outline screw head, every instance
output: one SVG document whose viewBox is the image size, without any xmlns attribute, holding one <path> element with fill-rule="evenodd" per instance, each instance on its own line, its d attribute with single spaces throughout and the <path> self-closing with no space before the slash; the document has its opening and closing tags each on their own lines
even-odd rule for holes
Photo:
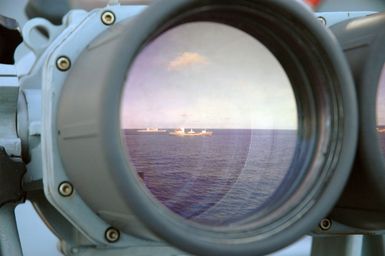
<svg viewBox="0 0 385 256">
<path fill-rule="evenodd" d="M 318 19 L 318 21 L 324 26 L 328 25 L 327 24 L 327 22 L 325 18 L 321 16 L 320 16 L 316 18 Z"/>
<path fill-rule="evenodd" d="M 321 220 L 319 226 L 321 229 L 325 231 L 330 229 L 332 225 L 332 223 L 331 219 L 327 218 L 325 218 Z"/>
<path fill-rule="evenodd" d="M 113 243 L 118 241 L 120 237 L 120 233 L 119 230 L 116 229 L 112 227 L 111 227 L 107 229 L 105 233 L 105 238 L 108 242 Z"/>
<path fill-rule="evenodd" d="M 115 20 L 115 16 L 113 12 L 109 11 L 106 11 L 102 13 L 101 18 L 102 23 L 108 26 L 114 24 Z"/>
<path fill-rule="evenodd" d="M 58 190 L 60 195 L 64 197 L 68 197 L 72 195 L 74 190 L 72 184 L 68 182 L 63 182 L 59 185 Z"/>
<path fill-rule="evenodd" d="M 57 59 L 56 64 L 57 68 L 61 71 L 65 71 L 69 70 L 71 66 L 71 62 L 69 58 L 65 56 L 62 56 Z"/>
</svg>

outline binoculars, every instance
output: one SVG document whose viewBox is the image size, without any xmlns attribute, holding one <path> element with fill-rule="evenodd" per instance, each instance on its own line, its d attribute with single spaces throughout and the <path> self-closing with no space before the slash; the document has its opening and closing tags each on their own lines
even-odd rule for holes
<svg viewBox="0 0 385 256">
<path fill-rule="evenodd" d="M 73 10 L 64 16 L 61 25 L 54 25 L 44 18 L 30 19 L 19 32 L 16 21 L 1 17 L 0 69 L 0 210 L 11 215 L 15 205 L 27 199 L 31 201 L 45 222 L 60 239 L 61 251 L 66 255 L 176 255 L 187 253 L 197 255 L 263 255 L 282 248 L 306 234 L 318 237 L 354 234 L 382 236 L 385 226 L 385 57 L 385 13 L 374 13 L 330 24 L 327 15 L 313 13 L 296 1 L 272 0 L 162 0 L 149 6 L 112 4 L 91 11 Z M 0 229 L 8 238 L 0 243 L 3 254 L 15 255 L 20 252 L 17 235 L 11 222 Z"/>
</svg>

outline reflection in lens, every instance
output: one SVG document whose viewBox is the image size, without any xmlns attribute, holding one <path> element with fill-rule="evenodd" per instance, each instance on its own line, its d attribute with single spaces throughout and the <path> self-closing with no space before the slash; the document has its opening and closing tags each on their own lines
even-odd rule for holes
<svg viewBox="0 0 385 256">
<path fill-rule="evenodd" d="M 169 30 L 153 41 L 141 52 L 130 69 L 124 89 L 121 107 L 121 123 L 123 140 L 127 148 L 129 161 L 153 196 L 172 211 L 185 218 L 198 223 L 215 226 L 226 225 L 240 221 L 253 214 L 267 204 L 288 173 L 293 160 L 297 139 L 297 112 L 294 94 L 288 78 L 280 64 L 265 46 L 254 38 L 240 30 L 223 24 L 207 22 L 196 22 L 184 24 Z"/>
<path fill-rule="evenodd" d="M 378 86 L 377 97 L 377 129 L 379 137 L 380 142 L 380 146 L 382 150 L 383 154 L 385 154 L 385 66 L 384 64 L 381 74 Z"/>
</svg>

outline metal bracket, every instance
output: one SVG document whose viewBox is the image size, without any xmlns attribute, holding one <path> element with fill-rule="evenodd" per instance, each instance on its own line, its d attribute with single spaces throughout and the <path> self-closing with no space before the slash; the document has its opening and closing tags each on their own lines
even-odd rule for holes
<svg viewBox="0 0 385 256">
<path fill-rule="evenodd" d="M 368 16 L 373 14 L 377 12 L 371 11 L 347 11 L 345 12 L 319 12 L 315 13 L 318 19 L 324 26 L 329 27 L 346 20 L 355 18 Z"/>
<path fill-rule="evenodd" d="M 17 106 L 19 94 L 19 80 L 17 74 L 16 66 L 10 65 L 0 64 L 0 146 L 4 147 L 8 155 L 12 157 L 21 157 L 21 141 L 17 133 L 17 125 L 16 121 L 17 117 Z M 0 40 L 1 42 L 1 35 Z"/>
<path fill-rule="evenodd" d="M 15 161 L 9 157 L 4 148 L 0 146 L 0 208 L 7 203 L 14 202 L 18 202 L 23 201 L 25 197 L 25 193 L 22 188 L 22 180 L 24 173 L 25 175 L 26 169 L 24 163 Z"/>
</svg>

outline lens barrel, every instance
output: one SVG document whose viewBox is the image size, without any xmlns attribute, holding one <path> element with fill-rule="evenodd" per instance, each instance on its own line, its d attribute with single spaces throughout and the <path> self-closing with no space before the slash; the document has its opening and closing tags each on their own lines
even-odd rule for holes
<svg viewBox="0 0 385 256">
<path fill-rule="evenodd" d="M 385 220 L 384 216 L 385 206 L 385 188 L 383 183 L 385 179 L 384 137 L 382 130 L 385 100 L 384 96 L 380 97 L 384 84 L 382 76 L 385 62 L 385 33 L 383 28 L 385 24 L 385 12 L 364 17 L 350 20 L 335 25 L 330 28 L 337 38 L 349 62 L 355 81 L 359 107 L 359 140 L 356 159 L 350 179 L 338 203 L 330 216 L 340 222 L 354 227 L 377 230 L 385 228 Z"/>
<path fill-rule="evenodd" d="M 156 2 L 133 20 L 114 25 L 86 48 L 77 60 L 73 61 L 57 107 L 58 145 L 62 161 L 75 189 L 90 208 L 108 223 L 126 233 L 150 238 L 149 231 L 180 249 L 199 255 L 259 255 L 274 251 L 296 240 L 311 230 L 327 214 L 338 198 L 348 178 L 355 151 L 357 132 L 357 108 L 352 77 L 344 56 L 334 39 L 309 11 L 294 1 L 262 1 L 224 0 L 218 1 L 169 0 Z M 127 149 L 122 132 L 122 96 L 129 87 L 125 87 L 126 80 L 130 79 L 135 62 L 148 47 L 159 38 L 176 28 L 199 22 L 221 24 L 244 32 L 261 43 L 281 65 L 290 83 L 296 107 L 296 138 L 292 159 L 287 168 L 287 173 L 264 205 L 256 211 L 228 225 L 208 225 L 204 222 L 197 223 L 177 214 L 165 206 L 146 189 L 135 165 L 127 155 Z M 149 229 L 145 230 L 138 229 L 137 219 Z M 156 71 L 145 74 L 151 77 Z M 135 150 L 135 145 L 128 148 Z"/>
</svg>

